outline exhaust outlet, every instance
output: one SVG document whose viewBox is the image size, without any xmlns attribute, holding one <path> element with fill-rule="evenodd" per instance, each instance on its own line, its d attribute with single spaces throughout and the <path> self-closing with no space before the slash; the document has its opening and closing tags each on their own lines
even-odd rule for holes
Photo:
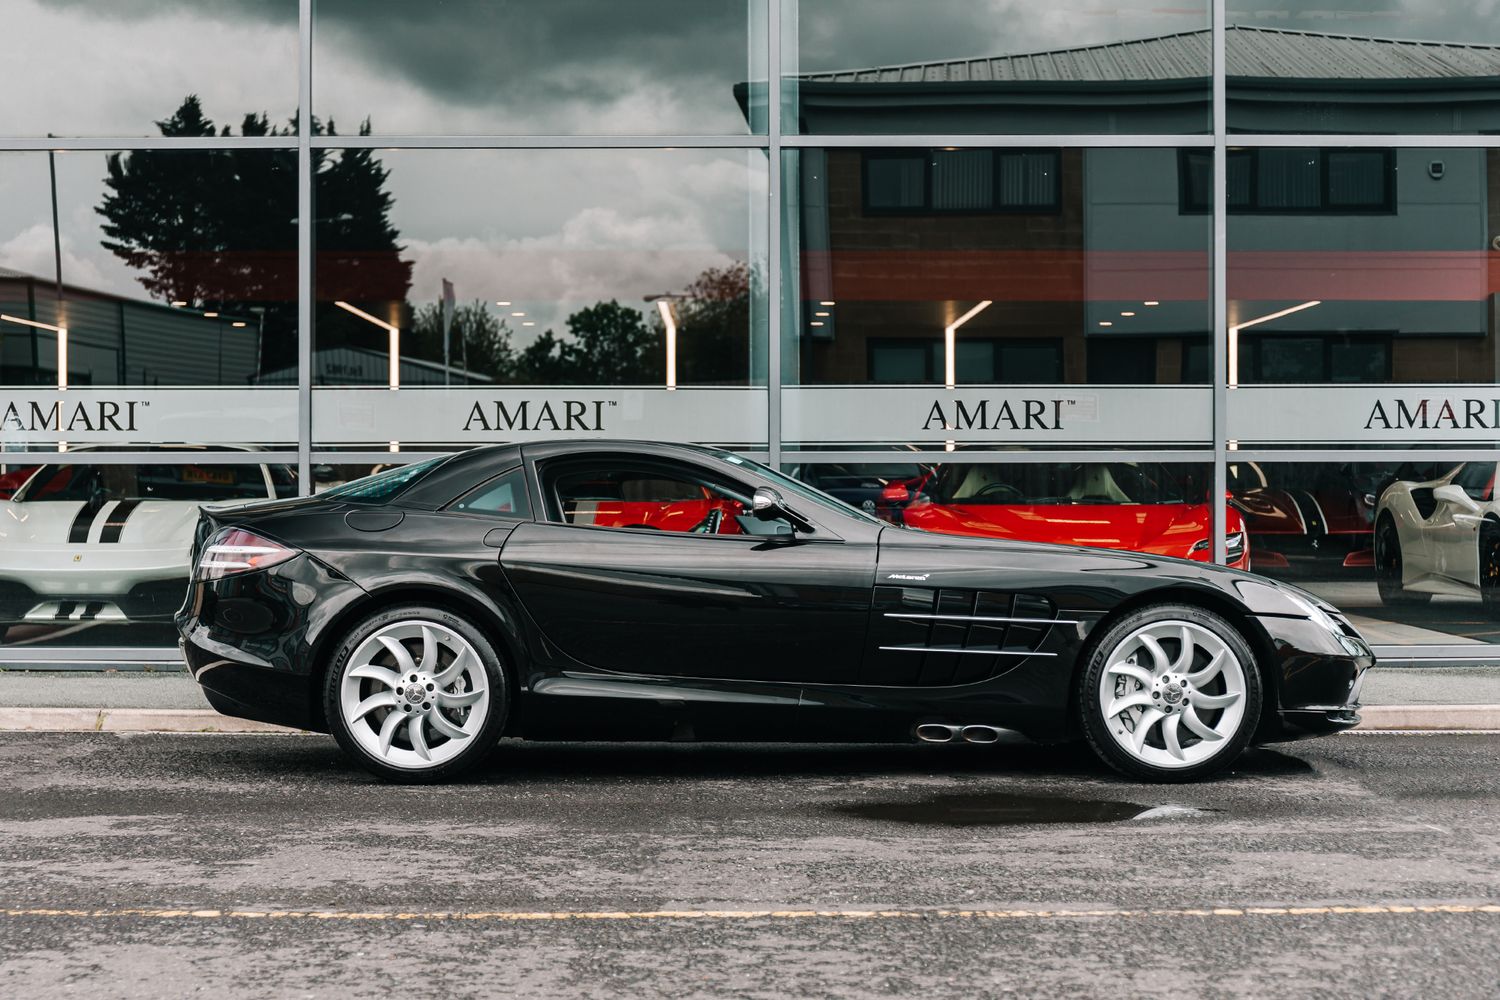
<svg viewBox="0 0 1500 1000">
<path fill-rule="evenodd" d="M 961 727 L 945 724 L 928 723 L 918 725 L 915 730 L 915 736 L 920 741 L 930 743 L 950 743 L 961 733 Z"/>
<path fill-rule="evenodd" d="M 964 742 L 975 744 L 991 744 L 999 741 L 1003 731 L 996 727 L 988 725 L 968 725 L 963 727 L 960 734 Z"/>
</svg>

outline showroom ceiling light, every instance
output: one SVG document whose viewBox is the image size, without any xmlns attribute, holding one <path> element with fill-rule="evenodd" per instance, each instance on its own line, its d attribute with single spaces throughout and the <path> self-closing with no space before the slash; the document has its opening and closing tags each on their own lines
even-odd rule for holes
<svg viewBox="0 0 1500 1000">
<path fill-rule="evenodd" d="M 836 305 L 836 301 L 832 300 L 820 300 L 819 305 L 827 307 L 831 307 Z"/>
<path fill-rule="evenodd" d="M 206 318 L 218 318 L 220 314 L 216 311 L 205 311 L 202 315 Z"/>
<path fill-rule="evenodd" d="M 174 307 L 184 307 L 188 305 L 188 302 L 184 300 L 173 300 L 170 304 Z"/>
<path fill-rule="evenodd" d="M 512 305 L 511 301 L 497 301 L 495 305 L 503 307 L 508 307 Z"/>
<path fill-rule="evenodd" d="M 1097 324 L 1101 327 L 1106 327 L 1104 328 L 1112 327 L 1113 323 L 1110 321 L 1101 321 Z"/>
<path fill-rule="evenodd" d="M 1148 300 L 1143 302 L 1143 305 L 1149 307 L 1154 307 L 1159 305 L 1161 303 L 1157 300 Z"/>
<path fill-rule="evenodd" d="M 231 324 L 233 328 L 244 328 L 248 325 L 243 321 L 235 321 Z"/>
<path fill-rule="evenodd" d="M 1122 311 L 1119 316 L 1126 317 L 1133 317 L 1137 314 L 1133 311 Z"/>
<path fill-rule="evenodd" d="M 992 300 L 983 300 L 945 327 L 944 334 L 945 358 L 945 385 L 949 390 L 956 388 L 956 333 L 959 328 L 993 304 Z"/>
<path fill-rule="evenodd" d="M 1238 376 L 1239 332 L 1244 329 L 1300 312 L 1321 304 L 1321 300 L 1312 300 L 1236 324 L 1231 324 L 1228 328 L 1227 388 L 1236 388 L 1238 384 Z"/>
</svg>

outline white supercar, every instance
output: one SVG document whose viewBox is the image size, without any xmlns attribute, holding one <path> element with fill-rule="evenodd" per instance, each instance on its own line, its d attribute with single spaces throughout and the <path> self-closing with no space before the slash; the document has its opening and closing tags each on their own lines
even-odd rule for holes
<svg viewBox="0 0 1500 1000">
<path fill-rule="evenodd" d="M 267 464 L 212 464 L 212 451 L 205 451 L 203 464 L 52 464 L 40 466 L 9 500 L 0 500 L 0 622 L 6 624 L 81 621 L 165 621 L 180 607 L 189 574 L 190 550 L 201 504 L 274 499 L 295 494 L 295 481 L 287 467 Z"/>
<path fill-rule="evenodd" d="M 1462 464 L 1438 479 L 1423 482 L 1399 481 L 1391 485 L 1379 498 L 1375 517 L 1374 548 L 1377 581 L 1381 599 L 1387 605 L 1427 603 L 1435 593 L 1480 598 L 1492 616 L 1500 617 L 1500 504 L 1495 497 L 1496 462 L 1479 462 Z"/>
</svg>

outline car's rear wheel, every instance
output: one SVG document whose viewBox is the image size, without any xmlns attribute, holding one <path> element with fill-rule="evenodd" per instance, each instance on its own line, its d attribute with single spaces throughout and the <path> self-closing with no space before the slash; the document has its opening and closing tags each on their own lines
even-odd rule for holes
<svg viewBox="0 0 1500 1000">
<path fill-rule="evenodd" d="M 1098 642 L 1085 668 L 1079 701 L 1084 731 L 1092 748 L 1106 763 L 1130 777 L 1161 782 L 1180 782 L 1201 779 L 1229 765 L 1248 744 L 1260 717 L 1263 684 L 1251 650 L 1241 633 L 1221 616 L 1194 606 L 1164 604 L 1136 610 L 1112 626 Z"/>
<path fill-rule="evenodd" d="M 1481 526 L 1478 543 L 1478 560 L 1480 593 L 1486 613 L 1492 618 L 1500 618 L 1500 523 L 1486 519 Z"/>
<path fill-rule="evenodd" d="M 346 752 L 368 769 L 385 779 L 408 782 L 427 782 L 445 779 L 479 762 L 496 743 L 504 727 L 510 699 L 506 676 L 495 650 L 480 630 L 460 616 L 438 608 L 412 606 L 378 612 L 356 625 L 335 652 L 327 674 L 325 709 L 332 733 Z"/>
<path fill-rule="evenodd" d="M 1388 515 L 1380 521 L 1375 534 L 1374 554 L 1377 585 L 1380 598 L 1384 605 L 1393 606 L 1421 604 L 1430 601 L 1431 594 L 1407 591 L 1403 584 L 1403 558 L 1398 528 Z"/>
</svg>

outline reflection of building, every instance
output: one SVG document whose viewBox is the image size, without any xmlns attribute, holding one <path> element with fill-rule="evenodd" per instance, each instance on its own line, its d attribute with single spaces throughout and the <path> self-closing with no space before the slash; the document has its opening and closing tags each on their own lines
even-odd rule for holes
<svg viewBox="0 0 1500 1000">
<path fill-rule="evenodd" d="M 64 284 L 65 301 L 60 312 L 55 283 L 17 271 L 0 268 L 0 313 L 67 329 L 67 382 L 72 385 L 245 385 L 255 382 L 262 337 L 260 314 L 211 315 Z M 57 335 L 40 327 L 0 322 L 0 380 L 12 385 L 44 385 L 57 383 Z"/>
<path fill-rule="evenodd" d="M 1188 133 L 1209 131 L 1211 32 L 1205 29 L 1150 38 L 1041 52 L 804 74 L 787 80 L 800 107 L 801 131 L 815 133 Z M 1231 132 L 1492 132 L 1500 130 L 1500 46 L 1447 44 L 1232 25 L 1226 28 L 1226 91 Z"/>
<path fill-rule="evenodd" d="M 390 373 L 389 354 L 385 351 L 355 347 L 322 348 L 313 352 L 312 384 L 337 386 L 387 385 Z M 400 359 L 399 382 L 400 386 L 426 386 L 491 384 L 493 379 L 485 375 L 467 371 L 457 366 L 450 367 L 445 381 L 443 364 L 402 355 Z M 296 385 L 296 367 L 290 367 L 266 373 L 260 380 L 263 385 Z"/>
<path fill-rule="evenodd" d="M 862 150 L 800 148 L 785 223 L 798 251 L 786 273 L 796 301 L 801 382 L 940 382 L 951 364 L 959 382 L 1146 384 L 1210 380 L 1211 148 L 889 148 Z M 1500 152 L 1494 148 L 1231 148 L 1228 161 L 1229 321 L 1237 351 L 1230 377 L 1240 382 L 1466 381 L 1496 375 L 1493 297 L 1500 283 L 1490 239 L 1500 232 Z M 1210 32 L 1199 31 L 1069 50 L 805 75 L 792 79 L 804 131 L 834 133 L 1116 132 L 1202 131 L 1206 126 Z M 1311 132 L 1500 129 L 1500 46 L 1449 45 L 1231 26 L 1227 43 L 1230 130 L 1302 129 Z M 963 324 L 949 350 L 944 331 Z"/>
<path fill-rule="evenodd" d="M 945 329 L 955 326 L 955 374 L 959 382 L 1016 384 L 1065 382 L 1162 383 L 1208 379 L 1208 224 L 1201 215 L 1186 216 L 1167 227 L 1133 227 L 1129 212 L 1176 212 L 1174 189 L 1169 204 L 1130 185 L 1172 176 L 1177 161 L 1173 150 L 919 150 L 807 150 L 800 152 L 800 212 L 795 223 L 800 233 L 801 377 L 804 382 L 941 382 L 946 368 Z M 1102 308 L 1131 312 L 1108 333 L 1087 321 Z M 963 320 L 980 303 L 991 304 Z"/>
</svg>

